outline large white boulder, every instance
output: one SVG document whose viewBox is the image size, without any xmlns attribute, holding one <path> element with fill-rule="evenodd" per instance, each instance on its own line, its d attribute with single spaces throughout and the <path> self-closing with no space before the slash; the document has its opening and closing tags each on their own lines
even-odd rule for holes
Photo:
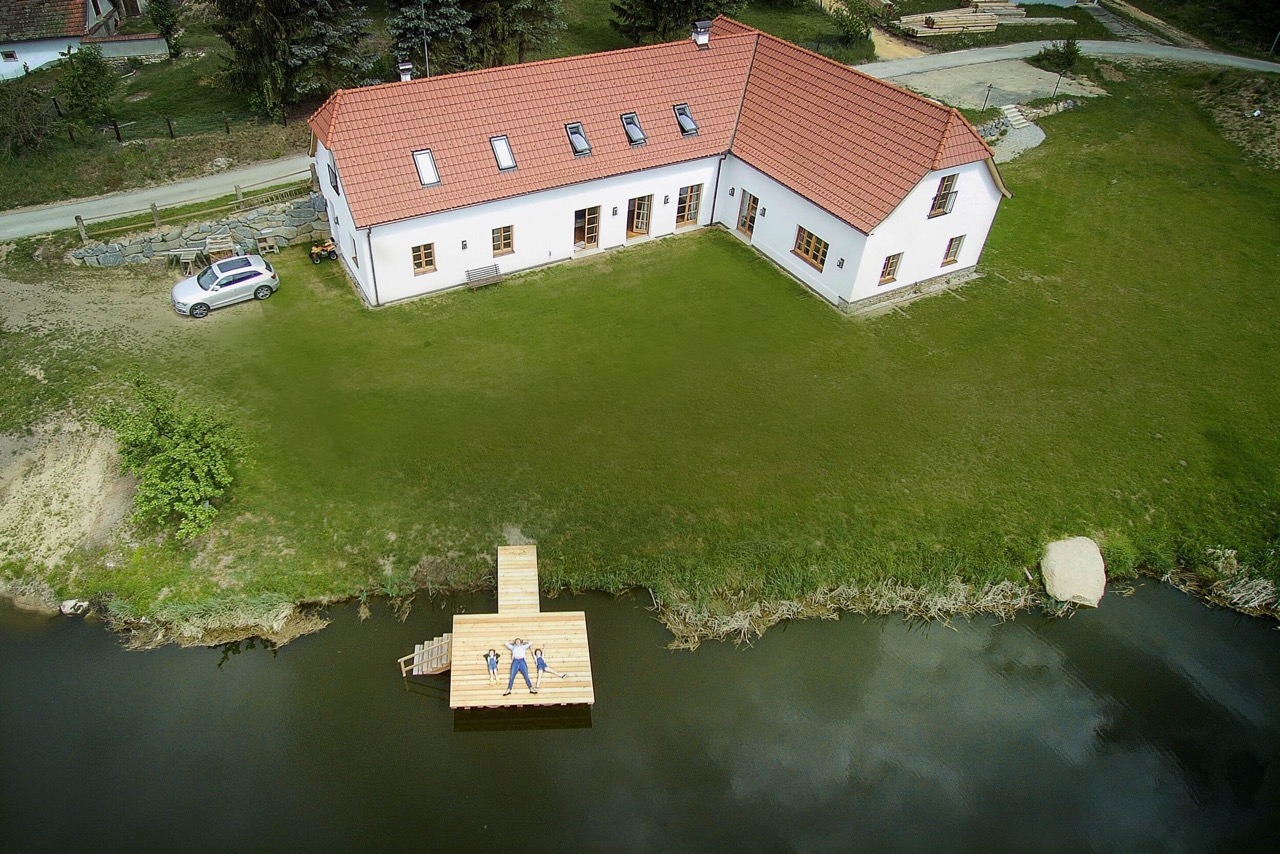
<svg viewBox="0 0 1280 854">
<path fill-rule="evenodd" d="M 1096 607 L 1104 594 L 1106 582 L 1105 567 L 1099 545 L 1088 537 L 1074 537 L 1050 543 L 1047 547 L 1042 562 L 1042 572 L 1046 589 L 1050 596 L 1061 601 Z"/>
</svg>

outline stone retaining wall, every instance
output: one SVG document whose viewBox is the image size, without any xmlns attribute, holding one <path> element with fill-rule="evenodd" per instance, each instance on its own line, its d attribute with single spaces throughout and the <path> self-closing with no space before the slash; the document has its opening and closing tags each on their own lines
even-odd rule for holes
<svg viewBox="0 0 1280 854">
<path fill-rule="evenodd" d="M 186 248 L 203 248 L 205 239 L 212 235 L 231 233 L 237 245 L 245 252 L 256 252 L 256 237 L 261 234 L 272 234 L 280 247 L 296 243 L 328 238 L 330 234 L 325 201 L 320 193 L 312 193 L 309 197 L 246 211 L 214 221 L 162 227 L 137 234 L 124 236 L 111 242 L 91 244 L 69 253 L 74 263 L 96 266 L 117 266 L 122 264 L 145 263 L 171 250 Z"/>
</svg>

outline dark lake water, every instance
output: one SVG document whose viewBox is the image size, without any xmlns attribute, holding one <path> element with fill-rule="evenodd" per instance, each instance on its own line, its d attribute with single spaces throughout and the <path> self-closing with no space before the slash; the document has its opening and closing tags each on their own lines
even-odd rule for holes
<svg viewBox="0 0 1280 854">
<path fill-rule="evenodd" d="M 455 602 L 423 603 L 403 625 L 379 612 L 362 624 L 351 607 L 333 609 L 331 628 L 278 650 L 124 652 L 97 623 L 34 617 L 0 606 L 0 847 L 7 851 L 645 850 L 650 851 L 1253 851 L 1280 847 L 1280 634 L 1273 625 L 1205 607 L 1150 582 L 1130 598 L 1108 596 L 1099 610 L 1056 621 L 1028 614 L 1004 625 L 987 619 L 945 627 L 885 618 L 796 623 L 772 630 L 750 650 L 712 643 L 693 653 L 666 651 L 667 635 L 639 600 L 590 596 L 544 601 L 544 607 L 587 610 L 598 700 L 589 718 L 454 718 L 441 681 L 406 691 L 394 660 L 446 627 Z M 459 603 L 471 610 L 493 609 L 482 597 Z"/>
</svg>

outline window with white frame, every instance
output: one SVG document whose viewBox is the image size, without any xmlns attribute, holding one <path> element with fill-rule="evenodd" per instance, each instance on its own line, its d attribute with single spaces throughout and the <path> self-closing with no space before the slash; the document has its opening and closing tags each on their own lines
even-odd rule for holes
<svg viewBox="0 0 1280 854">
<path fill-rule="evenodd" d="M 422 186 L 433 186 L 440 183 L 440 178 L 431 149 L 426 149 L 413 152 L 413 155 Z"/>
</svg>

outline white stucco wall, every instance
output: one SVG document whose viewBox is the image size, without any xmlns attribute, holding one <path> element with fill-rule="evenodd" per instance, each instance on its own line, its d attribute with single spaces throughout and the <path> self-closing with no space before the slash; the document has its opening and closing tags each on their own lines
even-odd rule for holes
<svg viewBox="0 0 1280 854">
<path fill-rule="evenodd" d="M 928 173 L 902 203 L 868 237 L 851 302 L 876 296 L 917 283 L 923 280 L 972 267 L 977 264 L 1001 198 L 999 191 L 985 164 L 978 162 L 955 168 Z M 951 213 L 930 218 L 929 214 L 941 177 L 957 174 L 956 190 L 957 194 Z M 880 275 L 886 258 L 897 253 L 904 254 L 894 283 L 879 285 Z M 958 236 L 965 236 L 957 263 L 944 266 L 943 261 L 949 240 Z"/>
<path fill-rule="evenodd" d="M 46 39 L 0 44 L 0 50 L 17 52 L 17 59 L 13 61 L 0 61 L 0 79 L 20 77 L 24 74 L 24 62 L 33 71 L 60 58 L 58 53 L 67 51 L 69 46 L 78 50 L 81 40 L 77 37 L 61 37 L 54 39 Z"/>
<path fill-rule="evenodd" d="M 342 183 L 340 163 L 337 168 L 339 191 L 335 191 L 330 181 L 328 167 L 333 162 L 331 153 L 318 141 L 314 160 L 321 190 L 327 205 L 330 230 L 343 262 L 362 290 L 367 301 L 374 303 L 374 290 L 368 268 L 368 258 L 369 252 L 366 233 L 355 228 Z"/>
<path fill-rule="evenodd" d="M 731 154 L 726 160 L 721 174 L 715 216 L 732 234 L 760 251 L 835 306 L 841 299 L 851 300 L 856 272 L 863 257 L 866 236 L 803 197 Z M 829 244 L 827 259 L 822 272 L 792 252 L 800 225 Z M 758 216 L 750 238 L 736 229 L 744 190 L 759 198 L 759 209 L 765 212 Z M 838 263 L 843 258 L 843 269 Z"/>
<path fill-rule="evenodd" d="M 503 274 L 673 234 L 680 188 L 703 184 L 698 226 L 708 224 L 718 158 L 708 158 L 521 196 L 372 228 L 373 259 L 376 266 L 377 302 L 383 304 L 464 284 L 467 270 L 498 264 Z M 601 207 L 599 249 L 574 252 L 574 216 L 578 208 Z M 629 199 L 646 195 L 654 196 L 649 236 L 628 240 L 625 233 Z M 413 273 L 412 246 L 434 244 L 436 271 L 419 275 Z M 495 257 L 492 250 L 492 229 L 512 225 L 514 252 Z M 376 302 L 369 289 L 365 289 L 370 302 Z M 317 160 L 324 184 L 327 179 Z"/>
</svg>

